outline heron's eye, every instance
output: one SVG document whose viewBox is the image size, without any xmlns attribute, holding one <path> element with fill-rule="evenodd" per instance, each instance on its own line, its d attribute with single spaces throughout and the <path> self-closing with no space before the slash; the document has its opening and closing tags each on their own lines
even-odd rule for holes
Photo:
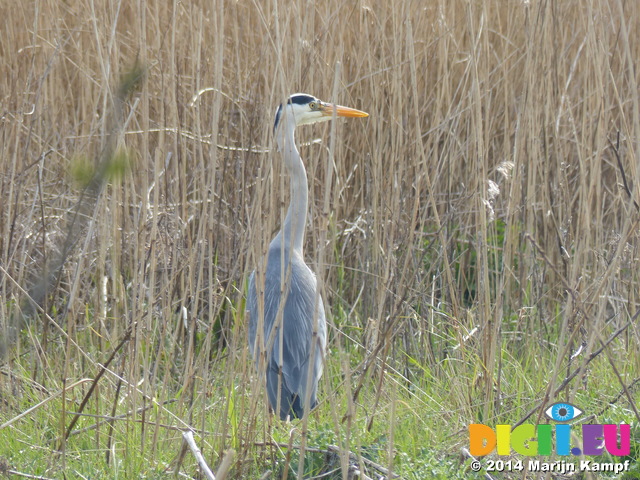
<svg viewBox="0 0 640 480">
<path fill-rule="evenodd" d="M 314 101 L 313 101 L 309 103 L 309 106 L 310 110 L 317 110 L 319 107 L 318 103 Z"/>
</svg>

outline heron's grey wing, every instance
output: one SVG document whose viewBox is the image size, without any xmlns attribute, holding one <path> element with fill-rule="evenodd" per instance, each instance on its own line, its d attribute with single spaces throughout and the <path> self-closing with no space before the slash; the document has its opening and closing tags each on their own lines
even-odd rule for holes
<svg viewBox="0 0 640 480">
<path fill-rule="evenodd" d="M 264 293 L 259 294 L 262 288 L 258 289 L 259 276 L 258 272 L 254 270 L 251 274 L 249 280 L 247 300 L 247 308 L 249 315 L 249 322 L 248 341 L 251 354 L 258 367 L 258 362 L 259 356 L 256 350 L 256 340 L 258 340 L 260 346 L 267 346 L 269 341 L 269 336 L 277 315 L 280 293 L 279 271 L 275 279 L 273 270 L 265 272 L 264 289 Z M 262 324 L 262 335 L 258 336 L 258 326 Z M 261 309 L 263 313 L 263 318 L 259 317 Z M 263 302 L 262 309 L 259 306 L 259 302 Z M 269 264 L 274 263 L 269 260 Z"/>
<path fill-rule="evenodd" d="M 307 386 L 309 362 L 313 336 L 314 318 L 317 314 L 317 333 L 313 356 L 310 403 L 311 407 L 315 406 L 316 400 L 317 383 L 322 373 L 326 340 L 326 326 L 324 306 L 321 298 L 317 298 L 317 289 L 315 276 L 304 262 L 299 254 L 295 253 L 290 257 L 285 250 L 285 258 L 291 258 L 291 272 L 287 291 L 284 295 L 281 283 L 282 261 L 282 253 L 279 247 L 270 249 L 265 275 L 264 292 L 264 334 L 259 341 L 268 346 L 272 328 L 276 325 L 281 296 L 286 298 L 282 314 L 282 329 L 276 326 L 272 347 L 266 367 L 267 390 L 271 405 L 275 410 L 278 400 L 278 386 L 280 382 L 280 371 L 282 371 L 282 381 L 280 395 L 280 417 L 284 419 L 291 413 L 299 417 L 303 415 L 303 404 Z M 252 354 L 257 366 L 259 356 L 256 350 L 256 340 L 260 320 L 258 304 L 260 296 L 257 287 L 257 275 L 255 271 L 250 277 L 247 307 L 250 315 L 249 330 L 249 341 Z"/>
<path fill-rule="evenodd" d="M 301 258 L 295 254 L 292 257 L 290 287 L 283 313 L 283 343 L 282 366 L 283 382 L 291 392 L 299 397 L 303 402 L 308 384 L 311 389 L 311 407 L 315 406 L 318 380 L 322 374 L 326 341 L 326 327 L 325 312 L 322 298 L 318 296 L 315 276 Z M 279 343 L 277 337 L 272 358 L 279 363 Z M 312 362 L 311 381 L 308 383 L 309 365 L 310 359 Z M 313 337 L 314 325 L 317 320 L 317 336 Z M 311 344 L 315 337 L 315 345 Z"/>
</svg>

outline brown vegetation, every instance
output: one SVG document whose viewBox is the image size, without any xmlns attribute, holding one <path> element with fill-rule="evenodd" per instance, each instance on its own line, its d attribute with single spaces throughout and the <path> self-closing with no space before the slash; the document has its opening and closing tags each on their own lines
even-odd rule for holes
<svg viewBox="0 0 640 480">
<path fill-rule="evenodd" d="M 246 278 L 282 220 L 289 194 L 277 154 L 270 152 L 272 117 L 278 102 L 299 90 L 370 112 L 368 120 L 300 129 L 297 133 L 309 175 L 311 209 L 305 257 L 321 279 L 333 320 L 331 346 L 334 359 L 345 355 L 327 374 L 343 373 L 345 384 L 326 377 L 323 396 L 344 402 L 335 414 L 338 423 L 346 411 L 371 423 L 377 411 L 396 407 L 397 384 L 387 388 L 387 367 L 414 381 L 416 364 L 446 376 L 440 362 L 449 355 L 478 359 L 474 378 L 451 380 L 469 384 L 469 395 L 459 400 L 467 415 L 499 416 L 503 383 L 500 358 L 504 342 L 514 359 L 540 344 L 553 353 L 548 393 L 561 383 L 566 370 L 580 367 L 611 333 L 627 324 L 640 307 L 640 196 L 639 3 L 618 0 L 549 2 L 527 1 L 367 1 L 61 2 L 47 1 L 0 4 L 0 327 L 3 333 L 0 392 L 17 391 L 29 377 L 49 393 L 84 377 L 95 377 L 121 339 L 131 337 L 117 353 L 94 413 L 122 413 L 174 398 L 180 388 L 181 421 L 160 415 L 149 435 L 162 435 L 160 424 L 205 426 L 221 435 L 210 441 L 217 453 L 230 446 L 248 448 L 263 410 L 250 401 L 252 367 L 247 360 L 243 299 Z M 638 337 L 634 324 L 606 352 L 611 365 L 630 363 L 638 372 Z M 232 428 L 230 402 L 243 413 L 242 435 Z M 362 385 L 375 386 L 365 409 L 359 407 Z M 18 414 L 9 398 L 0 405 L 3 419 Z M 584 350 L 569 366 L 569 357 L 582 343 Z M 25 353 L 24 372 L 11 367 Z M 350 368 L 345 353 L 353 350 L 356 360 Z M 617 389 L 632 383 L 619 377 Z M 463 429 L 469 418 L 453 423 Z M 128 394 L 123 411 L 116 406 Z"/>
</svg>

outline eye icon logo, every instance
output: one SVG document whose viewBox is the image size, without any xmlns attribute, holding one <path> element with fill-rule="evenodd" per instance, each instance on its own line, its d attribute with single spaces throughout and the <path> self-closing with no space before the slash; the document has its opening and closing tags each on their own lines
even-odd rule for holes
<svg viewBox="0 0 640 480">
<path fill-rule="evenodd" d="M 560 459 L 570 457 L 611 455 L 621 457 L 631 455 L 631 427 L 630 423 L 612 424 L 592 424 L 581 421 L 575 423 L 571 421 L 581 416 L 584 412 L 572 404 L 565 402 L 559 402 L 545 406 L 544 414 L 552 421 L 535 425 L 523 423 L 515 426 L 499 424 L 493 427 L 482 424 L 469 424 L 469 452 L 475 456 L 485 456 L 496 450 L 498 456 L 511 456 L 514 452 L 526 456 L 548 456 L 557 455 Z M 581 435 L 571 430 L 580 431 Z M 615 465 L 627 465 L 621 463 Z"/>
<path fill-rule="evenodd" d="M 575 419 L 583 413 L 580 409 L 568 403 L 561 402 L 551 405 L 544 413 L 551 419 L 558 422 L 566 422 Z"/>
</svg>

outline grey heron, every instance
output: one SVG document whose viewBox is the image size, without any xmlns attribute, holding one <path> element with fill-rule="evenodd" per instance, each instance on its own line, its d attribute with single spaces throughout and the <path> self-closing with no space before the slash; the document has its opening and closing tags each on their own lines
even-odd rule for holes
<svg viewBox="0 0 640 480">
<path fill-rule="evenodd" d="M 284 420 L 303 417 L 306 408 L 313 409 L 317 403 L 317 386 L 323 370 L 327 333 L 324 304 L 318 292 L 316 277 L 304 260 L 303 247 L 308 205 L 308 186 L 306 170 L 295 143 L 294 132 L 297 126 L 330 120 L 334 115 L 342 117 L 367 117 L 367 113 L 347 107 L 323 102 L 311 95 L 298 93 L 290 96 L 287 102 L 279 106 L 275 114 L 274 132 L 277 149 L 281 152 L 286 170 L 290 178 L 290 201 L 284 222 L 279 232 L 271 242 L 266 255 L 262 260 L 263 284 L 255 269 L 250 275 L 247 304 L 249 313 L 249 347 L 259 373 L 265 373 L 268 398 L 272 409 Z M 264 362 L 261 369 L 261 356 Z"/>
</svg>

